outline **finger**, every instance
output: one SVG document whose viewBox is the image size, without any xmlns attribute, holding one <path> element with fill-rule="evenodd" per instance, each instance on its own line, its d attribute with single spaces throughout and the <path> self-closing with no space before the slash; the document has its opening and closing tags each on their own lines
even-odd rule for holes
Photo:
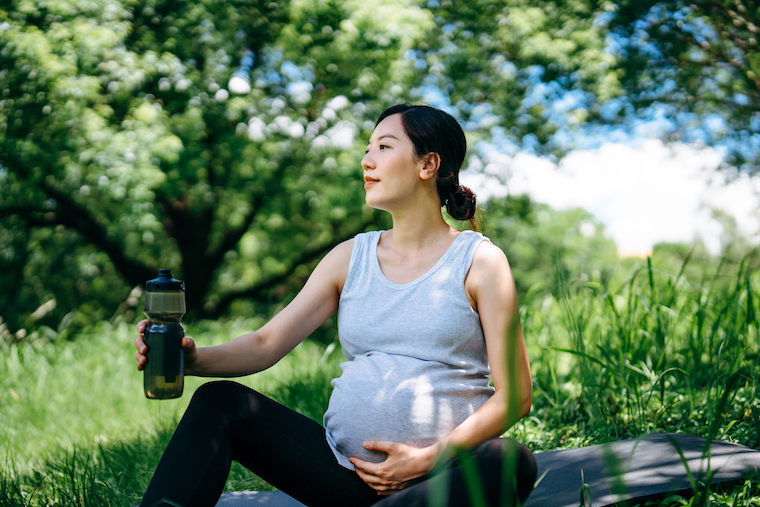
<svg viewBox="0 0 760 507">
<path fill-rule="evenodd" d="M 355 458 L 350 458 L 350 461 L 354 466 L 357 470 L 361 470 L 364 473 L 373 475 L 377 476 L 381 464 L 378 464 L 362 460 L 354 457 Z"/>
<path fill-rule="evenodd" d="M 363 470 L 359 468 L 355 468 L 355 471 L 360 478 L 365 482 L 369 484 L 374 483 L 376 483 L 378 479 L 377 477 L 371 474 L 369 474 Z"/>
<path fill-rule="evenodd" d="M 369 480 L 362 479 L 365 483 L 378 493 L 381 494 L 391 494 L 399 489 L 398 485 L 394 483 L 380 479 L 374 476 L 368 476 L 367 479 Z"/>
<path fill-rule="evenodd" d="M 188 336 L 184 336 L 181 343 L 182 348 L 190 350 L 194 348 L 195 344 L 193 339 Z"/>
<path fill-rule="evenodd" d="M 356 473 L 361 477 L 363 481 L 369 484 L 379 484 L 387 486 L 389 483 L 383 476 L 381 468 L 381 464 L 377 464 L 369 462 L 363 461 L 357 458 L 352 458 L 352 462 L 354 465 Z"/>
<path fill-rule="evenodd" d="M 142 334 L 147 326 L 148 321 L 149 320 L 145 319 L 141 321 L 136 325 L 137 331 Z"/>
<path fill-rule="evenodd" d="M 139 370 L 143 370 L 145 362 L 146 362 L 146 358 L 145 356 L 138 352 L 135 354 L 135 358 L 138 364 L 137 365 L 137 369 Z"/>
<path fill-rule="evenodd" d="M 361 475 L 362 474 L 369 474 L 370 472 L 365 468 L 363 464 L 352 461 L 352 463 L 354 466 L 356 472 Z"/>
<path fill-rule="evenodd" d="M 381 441 L 376 441 L 372 440 L 363 442 L 363 447 L 368 450 L 372 450 L 377 451 L 388 453 L 388 454 L 395 450 L 397 446 L 397 442 Z"/>
<path fill-rule="evenodd" d="M 369 486 L 373 489 L 378 490 L 382 490 L 386 487 L 378 477 L 371 474 L 364 473 L 363 471 L 357 469 L 356 472 L 358 477 Z"/>
<path fill-rule="evenodd" d="M 381 484 L 372 482 L 364 481 L 367 485 L 377 493 L 380 494 L 387 490 L 387 487 Z"/>
<path fill-rule="evenodd" d="M 138 335 L 135 339 L 135 346 L 139 353 L 145 353 L 147 349 L 147 346 L 145 345 L 143 335 Z"/>
</svg>

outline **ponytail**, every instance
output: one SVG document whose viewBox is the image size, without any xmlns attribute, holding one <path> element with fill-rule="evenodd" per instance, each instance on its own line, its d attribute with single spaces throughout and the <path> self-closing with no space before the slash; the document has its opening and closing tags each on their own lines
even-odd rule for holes
<svg viewBox="0 0 760 507">
<path fill-rule="evenodd" d="M 476 204 L 476 195 L 467 187 L 460 185 L 451 185 L 447 188 L 442 189 L 439 183 L 438 190 L 439 196 L 441 196 L 441 205 L 446 207 L 447 213 L 456 220 L 469 221 L 473 230 L 478 231 L 478 226 L 476 216 L 477 207 Z"/>
</svg>

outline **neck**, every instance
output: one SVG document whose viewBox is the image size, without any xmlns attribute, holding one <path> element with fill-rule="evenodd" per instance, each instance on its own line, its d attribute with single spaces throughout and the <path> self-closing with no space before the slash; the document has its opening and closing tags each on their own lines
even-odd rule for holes
<svg viewBox="0 0 760 507">
<path fill-rule="evenodd" d="M 417 205 L 401 210 L 392 210 L 393 226 L 389 239 L 393 250 L 418 250 L 438 241 L 444 236 L 450 234 L 453 230 L 445 221 L 442 216 L 437 195 L 434 195 L 435 199 L 424 199 Z"/>
</svg>

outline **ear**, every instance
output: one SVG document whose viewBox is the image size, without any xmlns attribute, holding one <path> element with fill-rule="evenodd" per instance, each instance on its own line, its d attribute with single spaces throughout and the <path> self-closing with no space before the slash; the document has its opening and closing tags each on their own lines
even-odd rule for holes
<svg viewBox="0 0 760 507">
<path fill-rule="evenodd" d="M 422 158 L 422 166 L 420 170 L 420 175 L 421 179 L 426 180 L 430 179 L 435 177 L 439 168 L 441 163 L 441 159 L 439 154 L 435 152 L 431 152 L 426 155 Z"/>
</svg>

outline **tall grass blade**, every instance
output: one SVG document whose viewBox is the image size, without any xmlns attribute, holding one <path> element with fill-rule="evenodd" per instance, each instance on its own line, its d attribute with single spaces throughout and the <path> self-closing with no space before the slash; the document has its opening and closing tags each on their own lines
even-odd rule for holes
<svg viewBox="0 0 760 507">
<path fill-rule="evenodd" d="M 451 473 L 446 459 L 439 459 L 433 468 L 428 491 L 427 507 L 448 507 L 448 500 L 450 484 L 450 477 Z"/>
<path fill-rule="evenodd" d="M 465 482 L 471 502 L 473 507 L 487 507 L 485 495 L 485 489 L 475 461 L 468 450 L 462 449 L 457 452 L 457 457 Z"/>
<path fill-rule="evenodd" d="M 592 498 L 590 487 L 585 481 L 584 472 L 582 468 L 580 471 L 581 478 L 580 501 L 580 507 L 593 507 Z"/>
<path fill-rule="evenodd" d="M 710 467 L 710 458 L 708 452 L 707 459 L 707 469 L 703 488 L 699 488 L 699 485 L 696 480 L 682 449 L 675 439 L 670 435 L 664 435 L 671 443 L 676 451 L 685 469 L 690 486 L 695 496 L 689 504 L 705 506 L 709 503 L 709 486 L 712 479 L 712 475 Z M 703 450 L 702 458 L 705 459 L 705 454 Z"/>
<path fill-rule="evenodd" d="M 611 445 L 603 444 L 601 448 L 602 459 L 607 472 L 606 476 L 611 478 L 611 485 L 610 490 L 614 498 L 622 499 L 627 492 L 627 487 L 623 479 L 624 475 L 624 470 L 620 459 L 613 450 Z"/>
</svg>

